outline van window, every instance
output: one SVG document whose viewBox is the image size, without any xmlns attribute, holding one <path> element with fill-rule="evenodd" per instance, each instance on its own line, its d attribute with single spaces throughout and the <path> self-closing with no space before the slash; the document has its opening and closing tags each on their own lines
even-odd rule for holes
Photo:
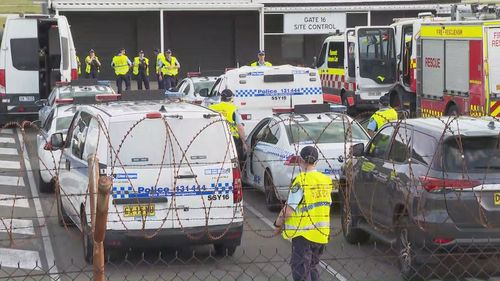
<svg viewBox="0 0 500 281">
<path fill-rule="evenodd" d="M 389 156 L 389 159 L 395 162 L 400 163 L 405 163 L 408 158 L 409 146 L 411 142 L 411 129 L 404 126 L 400 126 L 394 138 Z"/>
<path fill-rule="evenodd" d="M 316 67 L 320 67 L 324 64 L 326 56 L 327 47 L 328 43 L 326 41 L 323 45 L 318 58 L 316 63 Z"/>
<path fill-rule="evenodd" d="M 97 148 L 99 131 L 99 126 L 97 120 L 93 118 L 90 122 L 87 132 L 86 140 L 90 140 L 85 142 L 82 157 L 84 160 L 88 158 L 90 154 L 95 153 Z M 103 141 L 105 140 L 101 140 L 99 141 Z"/>
<path fill-rule="evenodd" d="M 61 37 L 62 43 L 62 59 L 63 69 L 65 70 L 69 69 L 69 60 L 70 62 L 69 55 L 69 43 L 68 38 L 64 37 Z"/>
<path fill-rule="evenodd" d="M 427 165 L 436 164 L 438 163 L 432 163 L 435 155 L 438 150 L 437 145 L 437 140 L 433 137 L 429 135 L 422 133 L 418 131 L 414 131 L 414 139 L 412 149 L 412 159 L 413 159 L 421 163 Z"/>
<path fill-rule="evenodd" d="M 342 42 L 330 42 L 330 45 L 328 51 L 328 68 L 339 68 L 343 69 L 344 67 L 344 43 Z"/>
<path fill-rule="evenodd" d="M 28 71 L 39 70 L 39 57 L 38 38 L 20 38 L 18 39 L 11 39 L 10 43 L 11 47 L 11 51 L 12 61 L 14 68 L 24 71 Z"/>
<path fill-rule="evenodd" d="M 498 147 L 498 137 L 481 136 L 479 137 L 471 137 L 451 138 L 446 141 L 443 146 L 444 147 L 443 162 L 445 172 L 453 172 L 460 173 L 467 172 L 492 173 L 498 171 L 500 168 L 500 150 Z"/>
</svg>

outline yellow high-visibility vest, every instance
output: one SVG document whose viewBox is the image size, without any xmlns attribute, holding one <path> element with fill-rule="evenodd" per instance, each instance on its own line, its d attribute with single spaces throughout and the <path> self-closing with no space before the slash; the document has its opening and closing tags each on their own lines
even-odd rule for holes
<svg viewBox="0 0 500 281">
<path fill-rule="evenodd" d="M 269 62 L 267 61 L 265 61 L 264 63 L 264 67 L 265 66 L 269 67 L 273 65 Z M 260 66 L 258 61 L 254 61 L 256 62 L 254 62 L 249 66 Z"/>
<path fill-rule="evenodd" d="M 396 110 L 392 108 L 384 108 L 386 109 L 381 109 L 374 113 L 371 117 L 371 119 L 375 121 L 377 124 L 377 131 L 385 124 L 388 122 L 398 120 L 398 114 Z"/>
<path fill-rule="evenodd" d="M 77 70 L 79 77 L 81 74 L 81 64 L 80 60 L 78 56 L 76 56 L 77 64 Z"/>
<path fill-rule="evenodd" d="M 139 57 L 135 57 L 134 59 L 133 72 L 134 75 L 138 75 L 139 73 L 139 69 L 140 59 Z M 145 57 L 144 58 L 146 66 L 146 75 L 149 76 L 149 59 Z"/>
<path fill-rule="evenodd" d="M 293 182 L 291 192 L 297 192 L 299 188 L 303 190 L 303 197 L 301 202 L 291 216 L 284 223 L 282 236 L 286 239 L 290 239 L 301 236 L 310 241 L 321 244 L 328 244 L 330 233 L 330 207 L 332 203 L 331 194 L 333 187 L 333 183 L 331 178 L 317 171 L 303 172 L 298 175 Z"/>
<path fill-rule="evenodd" d="M 237 125 L 234 120 L 233 116 L 238 107 L 233 104 L 228 102 L 221 102 L 217 104 L 210 105 L 209 108 L 218 112 L 222 114 L 229 123 L 231 133 L 233 137 L 238 138 L 240 137 L 238 131 Z"/>
<path fill-rule="evenodd" d="M 128 73 L 130 67 L 128 63 L 128 59 L 126 55 L 116 55 L 118 56 L 114 56 L 112 62 L 113 62 L 113 66 L 115 70 L 115 74 L 118 75 L 124 75 Z"/>
<path fill-rule="evenodd" d="M 86 66 L 85 72 L 88 74 L 90 74 L 91 70 L 91 64 L 92 58 L 91 60 L 90 56 L 88 56 L 85 58 Z M 100 72 L 100 68 L 98 67 L 97 66 L 97 71 Z M 98 61 L 98 57 L 96 56 L 95 57 Z"/>
<path fill-rule="evenodd" d="M 175 66 L 177 64 L 177 60 L 176 57 L 171 56 L 171 60 L 170 62 L 164 57 L 162 61 L 163 65 L 162 67 L 162 71 L 163 75 L 172 76 L 176 76 L 178 73 L 178 69 L 176 68 L 168 69 L 167 67 L 171 66 Z"/>
<path fill-rule="evenodd" d="M 159 53 L 156 58 L 156 73 L 159 74 L 160 72 L 160 63 L 163 63 L 163 59 L 164 61 L 165 59 L 164 53 Z"/>
</svg>

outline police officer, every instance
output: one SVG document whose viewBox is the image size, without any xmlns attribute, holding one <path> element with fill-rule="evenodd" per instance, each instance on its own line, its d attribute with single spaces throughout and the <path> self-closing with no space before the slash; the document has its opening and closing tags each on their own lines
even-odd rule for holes
<svg viewBox="0 0 500 281">
<path fill-rule="evenodd" d="M 111 65 L 114 68 L 116 76 L 116 83 L 118 91 L 118 93 L 122 93 L 122 83 L 125 82 L 126 90 L 130 90 L 130 81 L 129 70 L 132 65 L 132 64 L 128 57 L 126 56 L 124 48 L 121 48 L 119 53 L 115 56 L 113 58 Z"/>
<path fill-rule="evenodd" d="M 283 239 L 291 239 L 292 245 L 292 254 L 290 262 L 292 270 L 292 276 L 294 281 L 315 281 L 319 280 L 319 272 L 317 267 L 325 246 L 329 242 L 330 230 L 330 207 L 332 203 L 331 194 L 333 188 L 332 179 L 316 170 L 315 165 L 318 159 L 318 152 L 316 148 L 312 146 L 306 146 L 300 152 L 300 159 L 299 163 L 301 171 L 293 181 L 286 205 L 284 206 L 274 224 L 276 233 L 282 232 Z"/>
<path fill-rule="evenodd" d="M 172 52 L 169 48 L 165 52 L 165 56 L 161 61 L 161 74 L 163 82 L 163 89 L 167 90 L 176 86 L 176 77 L 178 73 L 180 66 L 180 65 L 176 57 L 172 56 Z"/>
<path fill-rule="evenodd" d="M 233 104 L 234 95 L 232 91 L 228 89 L 224 89 L 221 94 L 221 102 L 213 105 L 209 106 L 209 108 L 218 112 L 222 114 L 229 123 L 231 132 L 236 146 L 238 156 L 240 163 L 240 167 L 243 167 L 244 153 L 246 149 L 245 134 L 244 127 L 242 123 L 242 119 L 240 114 L 239 114 L 237 106 Z"/>
<path fill-rule="evenodd" d="M 89 52 L 89 54 L 85 59 L 86 66 L 85 73 L 85 77 L 88 79 L 96 79 L 98 78 L 98 74 L 100 71 L 101 62 L 100 62 L 98 57 L 95 54 L 95 52 L 92 48 Z"/>
<path fill-rule="evenodd" d="M 390 101 L 388 96 L 384 94 L 379 100 L 379 110 L 374 113 L 371 117 L 367 128 L 369 132 L 370 136 L 373 136 L 382 126 L 388 122 L 398 120 L 398 115 L 397 111 L 390 106 Z"/>
<path fill-rule="evenodd" d="M 158 89 L 163 89 L 163 85 L 161 73 L 161 68 L 162 62 L 165 58 L 164 53 L 162 52 L 157 48 L 153 51 L 155 58 L 155 74 L 157 79 L 158 85 Z"/>
<path fill-rule="evenodd" d="M 251 66 L 272 66 L 271 62 L 265 61 L 265 54 L 264 50 L 260 50 L 258 53 L 258 60 L 252 63 Z"/>
<path fill-rule="evenodd" d="M 75 50 L 77 65 L 77 70 L 78 76 L 81 76 L 81 63 L 80 58 L 79 58 L 77 53 L 76 52 L 76 48 Z"/>
<path fill-rule="evenodd" d="M 144 56 L 144 52 L 142 50 L 139 52 L 139 56 L 134 58 L 133 67 L 133 74 L 136 75 L 137 87 L 140 90 L 142 90 L 142 85 L 144 82 L 145 89 L 148 90 L 150 89 L 149 80 L 149 59 Z"/>
</svg>

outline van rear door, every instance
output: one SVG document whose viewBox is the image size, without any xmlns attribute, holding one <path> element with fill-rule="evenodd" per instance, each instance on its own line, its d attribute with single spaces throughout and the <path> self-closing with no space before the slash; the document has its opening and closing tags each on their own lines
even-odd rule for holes
<svg viewBox="0 0 500 281">
<path fill-rule="evenodd" d="M 61 81 L 71 81 L 72 77 L 71 75 L 72 67 L 72 58 L 75 56 L 72 56 L 72 50 L 74 53 L 74 49 L 72 46 L 72 40 L 69 25 L 65 16 L 58 16 L 57 22 L 59 30 L 60 40 L 61 53 L 60 71 L 61 77 Z"/>
<path fill-rule="evenodd" d="M 5 28 L 5 33 L 4 37 L 6 42 L 2 51 L 5 51 L 5 78 L 6 94 L 13 94 L 10 97 L 10 105 L 18 105 L 24 102 L 33 102 L 39 93 L 39 49 L 37 19 L 14 18 L 7 21 Z M 8 109 L 12 109 L 9 105 Z"/>
</svg>

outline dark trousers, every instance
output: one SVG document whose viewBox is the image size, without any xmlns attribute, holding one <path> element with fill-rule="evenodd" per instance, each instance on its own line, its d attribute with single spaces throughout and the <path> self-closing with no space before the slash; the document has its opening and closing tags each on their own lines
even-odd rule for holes
<svg viewBox="0 0 500 281">
<path fill-rule="evenodd" d="M 130 76 L 127 74 L 123 75 L 117 75 L 116 80 L 117 89 L 120 94 L 122 93 L 122 82 L 126 82 L 125 83 L 126 90 L 130 90 L 131 85 L 130 80 Z"/>
<path fill-rule="evenodd" d="M 235 144 L 237 152 L 238 159 L 239 161 L 240 169 L 243 170 L 245 161 L 245 156 L 242 139 L 240 138 L 233 137 Z"/>
<path fill-rule="evenodd" d="M 98 79 L 98 72 L 96 71 L 92 71 L 91 69 L 90 73 L 86 73 L 85 77 L 88 79 Z"/>
<path fill-rule="evenodd" d="M 168 90 L 176 86 L 176 78 L 173 76 L 164 75 L 163 78 L 163 84 L 164 88 L 162 89 Z"/>
<path fill-rule="evenodd" d="M 312 242 L 300 236 L 292 239 L 292 256 L 290 261 L 292 272 L 292 276 L 294 281 L 316 281 L 320 280 L 318 265 L 320 261 L 320 257 L 324 250 L 324 245 Z"/>
<path fill-rule="evenodd" d="M 141 72 L 141 70 L 136 77 L 137 85 L 138 90 L 142 90 L 143 89 L 142 84 L 144 84 L 146 90 L 150 90 L 149 79 L 145 72 Z"/>
<path fill-rule="evenodd" d="M 158 89 L 164 89 L 163 80 L 162 80 L 160 75 L 158 74 L 156 74 L 156 76 L 158 84 Z"/>
</svg>

